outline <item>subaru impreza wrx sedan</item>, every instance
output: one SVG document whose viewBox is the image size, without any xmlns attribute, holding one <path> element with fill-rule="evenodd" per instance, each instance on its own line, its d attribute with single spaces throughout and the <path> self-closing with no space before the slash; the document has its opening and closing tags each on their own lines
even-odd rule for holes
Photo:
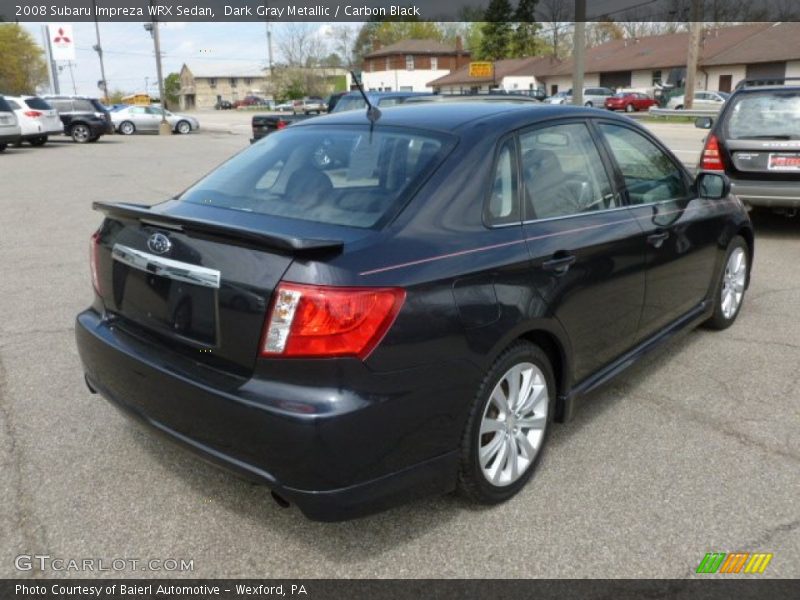
<svg viewBox="0 0 800 600">
<path fill-rule="evenodd" d="M 89 388 L 135 418 L 205 458 L 268 486 L 280 504 L 292 503 L 313 520 L 339 520 L 367 514 L 422 495 L 459 490 L 478 503 L 498 504 L 517 494 L 532 477 L 554 423 L 569 419 L 578 398 L 610 379 L 677 332 L 702 324 L 720 330 L 733 324 L 742 306 L 753 257 L 753 231 L 748 216 L 723 174 L 700 172 L 695 179 L 649 131 L 609 111 L 566 106 L 464 102 L 409 105 L 366 114 L 354 111 L 309 120 L 273 134 L 228 161 L 180 195 L 154 206 L 98 202 L 105 219 L 91 240 L 92 306 L 77 316 L 77 342 Z"/>
</svg>

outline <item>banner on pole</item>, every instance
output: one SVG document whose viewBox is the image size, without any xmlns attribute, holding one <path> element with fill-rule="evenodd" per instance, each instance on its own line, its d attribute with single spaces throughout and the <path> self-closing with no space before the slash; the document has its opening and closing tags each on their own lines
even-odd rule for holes
<svg viewBox="0 0 800 600">
<path fill-rule="evenodd" d="M 74 42 L 73 29 L 71 24 L 49 24 L 48 31 L 52 52 L 53 59 L 57 61 L 75 61 L 75 46 Z"/>
</svg>

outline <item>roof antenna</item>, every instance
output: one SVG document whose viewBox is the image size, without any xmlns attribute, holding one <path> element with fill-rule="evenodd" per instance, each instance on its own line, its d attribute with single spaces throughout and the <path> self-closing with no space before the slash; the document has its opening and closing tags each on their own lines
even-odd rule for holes
<svg viewBox="0 0 800 600">
<path fill-rule="evenodd" d="M 381 111 L 375 106 L 371 104 L 364 90 L 361 82 L 352 69 L 350 73 L 368 108 L 367 111 L 367 117 L 370 122 L 370 130 L 372 130 L 373 125 L 379 120 L 382 115 Z"/>
</svg>

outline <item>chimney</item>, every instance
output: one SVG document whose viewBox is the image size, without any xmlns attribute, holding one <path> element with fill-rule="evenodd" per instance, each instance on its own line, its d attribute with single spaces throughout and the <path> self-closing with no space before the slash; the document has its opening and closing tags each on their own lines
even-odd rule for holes
<svg viewBox="0 0 800 600">
<path fill-rule="evenodd" d="M 462 52 L 463 50 L 463 46 L 462 39 L 460 35 L 457 35 L 455 39 L 455 48 L 457 52 Z"/>
</svg>

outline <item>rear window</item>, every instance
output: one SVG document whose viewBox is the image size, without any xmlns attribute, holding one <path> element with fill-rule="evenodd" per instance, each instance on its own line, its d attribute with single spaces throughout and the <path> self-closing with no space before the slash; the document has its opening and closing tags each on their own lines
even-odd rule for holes
<svg viewBox="0 0 800 600">
<path fill-rule="evenodd" d="M 800 139 L 800 91 L 749 93 L 743 94 L 736 99 L 727 114 L 727 120 L 725 124 L 725 138 L 732 139 Z"/>
<path fill-rule="evenodd" d="M 21 106 L 15 100 L 7 99 L 6 101 L 8 106 L 13 110 L 17 110 L 21 108 Z"/>
<path fill-rule="evenodd" d="M 77 98 L 73 100 L 74 110 L 77 112 L 95 112 L 100 110 L 95 106 L 91 100 L 85 99 Z"/>
<path fill-rule="evenodd" d="M 413 190 L 442 160 L 453 144 L 451 138 L 435 133 L 378 126 L 372 130 L 362 126 L 293 127 L 274 134 L 233 158 L 180 196 L 183 201 L 232 209 L 330 224 L 367 228 L 379 226 L 383 217 L 391 215 L 405 204 Z"/>
<path fill-rule="evenodd" d="M 8 112 L 12 112 L 12 110 L 6 99 L 0 96 L 0 111 Z"/>
<path fill-rule="evenodd" d="M 52 110 L 52 108 L 47 102 L 40 98 L 36 97 L 25 99 L 25 103 L 29 108 L 39 110 Z"/>
<path fill-rule="evenodd" d="M 363 97 L 359 96 L 348 96 L 344 97 L 337 103 L 333 112 L 337 113 L 367 108 Z"/>
</svg>

